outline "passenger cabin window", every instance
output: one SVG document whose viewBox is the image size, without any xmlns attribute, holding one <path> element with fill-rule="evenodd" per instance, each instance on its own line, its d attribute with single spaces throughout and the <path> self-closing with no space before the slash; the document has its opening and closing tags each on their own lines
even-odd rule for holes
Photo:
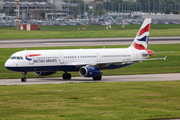
<svg viewBox="0 0 180 120">
<path fill-rule="evenodd" d="M 12 56 L 8 59 L 17 60 L 23 60 L 23 57 L 21 56 Z"/>
</svg>

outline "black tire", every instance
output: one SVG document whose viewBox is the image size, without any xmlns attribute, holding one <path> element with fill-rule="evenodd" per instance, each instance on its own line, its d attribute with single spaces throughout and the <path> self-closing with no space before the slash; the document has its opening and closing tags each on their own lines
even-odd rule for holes
<svg viewBox="0 0 180 120">
<path fill-rule="evenodd" d="M 97 76 L 97 80 L 101 80 L 102 78 L 101 74 L 100 76 Z"/>
<path fill-rule="evenodd" d="M 69 73 L 66 75 L 66 79 L 69 80 L 71 79 L 71 74 Z"/>
<path fill-rule="evenodd" d="M 64 73 L 62 77 L 63 77 L 64 80 L 66 80 L 66 75 L 68 75 Z"/>
<path fill-rule="evenodd" d="M 28 80 L 25 78 L 21 78 L 21 82 L 26 82 Z"/>
<path fill-rule="evenodd" d="M 100 76 L 93 77 L 93 80 L 101 80 L 102 78 L 101 74 Z"/>
<path fill-rule="evenodd" d="M 64 73 L 63 76 L 62 76 L 64 80 L 70 80 L 71 78 L 71 74 L 69 73 Z"/>
<path fill-rule="evenodd" d="M 93 80 L 96 80 L 96 77 L 93 77 Z"/>
</svg>

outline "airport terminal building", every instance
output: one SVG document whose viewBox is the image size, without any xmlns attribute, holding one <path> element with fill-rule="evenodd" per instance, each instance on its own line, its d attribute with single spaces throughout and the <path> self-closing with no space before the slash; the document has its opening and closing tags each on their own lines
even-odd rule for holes
<svg viewBox="0 0 180 120">
<path fill-rule="evenodd" d="M 40 14 L 44 12 L 55 13 L 69 13 L 70 8 L 73 6 L 77 6 L 77 4 L 75 3 L 71 4 L 73 3 L 65 3 L 61 1 L 63 0 L 48 0 L 48 2 L 19 2 L 20 10 L 20 16 L 21 18 L 23 12 L 26 16 L 26 18 L 42 18 Z M 11 0 L 4 0 L 4 3 L 3 0 L 0 0 L 0 9 L 10 10 L 9 9 L 11 8 L 15 10 L 16 8 L 15 2 Z M 5 13 L 8 14 L 8 13 L 9 12 Z"/>
</svg>

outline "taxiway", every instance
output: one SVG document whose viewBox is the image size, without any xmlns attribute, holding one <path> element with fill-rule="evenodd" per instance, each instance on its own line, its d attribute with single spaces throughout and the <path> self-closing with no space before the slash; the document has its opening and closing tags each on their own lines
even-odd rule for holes
<svg viewBox="0 0 180 120">
<path fill-rule="evenodd" d="M 54 47 L 71 46 L 94 46 L 111 45 L 129 45 L 133 42 L 134 38 L 135 37 L 122 37 L 120 38 L 81 38 L 63 39 L 27 39 L 9 40 L 0 40 L 0 48 L 20 48 L 37 47 Z M 150 37 L 149 40 L 149 44 L 171 44 L 180 43 L 180 36 L 172 36 L 170 37 Z"/>
<path fill-rule="evenodd" d="M 62 77 L 58 77 L 42 78 L 27 78 L 27 82 L 21 82 L 21 80 L 19 79 L 0 79 L 0 85 L 22 85 L 39 84 L 55 84 L 70 83 L 74 83 L 91 82 L 129 82 L 146 81 L 173 81 L 180 80 L 180 73 L 170 73 L 166 74 L 152 74 L 134 75 L 126 75 L 108 76 L 102 76 L 102 80 L 100 81 L 93 81 L 92 78 L 76 77 L 72 77 L 72 79 L 70 80 L 63 80 Z"/>
</svg>

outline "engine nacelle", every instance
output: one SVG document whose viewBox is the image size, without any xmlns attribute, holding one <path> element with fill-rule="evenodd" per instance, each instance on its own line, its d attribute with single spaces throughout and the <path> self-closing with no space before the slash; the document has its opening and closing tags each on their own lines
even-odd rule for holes
<svg viewBox="0 0 180 120">
<path fill-rule="evenodd" d="M 103 72 L 99 69 L 95 67 L 89 66 L 84 66 L 86 67 L 81 67 L 79 71 L 80 75 L 84 77 L 95 77 L 101 75 L 102 75 Z"/>
<path fill-rule="evenodd" d="M 35 75 L 40 76 L 44 76 L 51 75 L 56 73 L 56 71 L 49 72 L 47 71 L 41 71 L 39 72 L 35 72 L 34 71 Z"/>
</svg>

